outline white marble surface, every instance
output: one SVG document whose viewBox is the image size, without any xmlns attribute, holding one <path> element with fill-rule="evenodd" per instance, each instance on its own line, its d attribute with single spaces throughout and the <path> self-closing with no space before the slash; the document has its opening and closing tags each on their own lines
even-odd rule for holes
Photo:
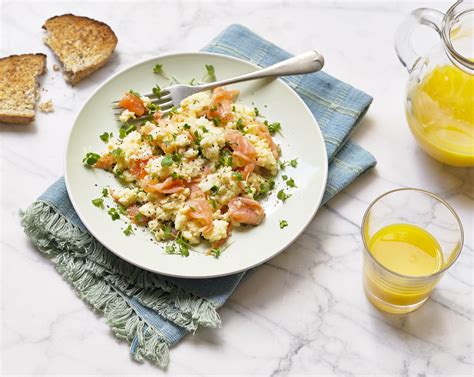
<svg viewBox="0 0 474 377">
<path fill-rule="evenodd" d="M 80 374 L 95 375 L 165 374 L 149 364 L 138 364 L 129 358 L 127 345 L 116 340 L 102 319 L 93 314 L 27 240 L 19 225 L 18 210 L 25 207 L 62 174 L 64 146 L 74 115 L 94 89 L 112 73 L 138 60 L 165 52 L 197 50 L 230 23 L 241 22 L 294 54 L 316 46 L 326 55 L 326 71 L 370 93 L 376 99 L 354 138 L 378 158 L 378 166 L 322 209 L 305 233 L 290 249 L 261 268 L 244 283 L 221 312 L 223 327 L 217 330 L 202 330 L 173 349 L 167 374 L 214 375 L 331 375 L 466 375 L 473 374 L 473 170 L 449 168 L 433 161 L 418 149 L 408 130 L 403 114 L 403 95 L 407 75 L 395 56 L 392 44 L 394 30 L 407 12 L 422 4 L 410 3 L 276 2 L 51 2 L 47 3 L 3 1 L 0 6 L 1 55 L 29 52 L 45 52 L 48 56 L 48 72 L 42 81 L 42 99 L 53 98 L 57 110 L 52 115 L 39 114 L 36 123 L 30 126 L 0 125 L 1 233 L 1 374 L 52 375 Z M 413 186 L 431 190 L 449 200 L 460 213 L 466 229 L 466 243 L 461 257 L 441 282 L 430 301 L 418 311 L 406 317 L 384 315 L 373 308 L 365 298 L 361 283 L 361 242 L 358 226 L 367 203 L 383 191 L 403 186 Z M 43 21 L 50 16 L 69 12 L 94 17 L 110 24 L 119 37 L 118 50 L 109 65 L 73 90 L 65 84 L 60 74 L 51 69 L 55 59 L 41 42 Z M 421 5 L 446 10 L 449 3 L 426 2 Z"/>
</svg>

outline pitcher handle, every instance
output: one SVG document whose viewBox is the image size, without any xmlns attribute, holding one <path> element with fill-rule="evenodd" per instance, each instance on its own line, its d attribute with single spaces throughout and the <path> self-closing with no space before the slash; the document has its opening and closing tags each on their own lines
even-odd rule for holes
<svg viewBox="0 0 474 377">
<path fill-rule="evenodd" d="M 430 27 L 436 31 L 441 36 L 442 25 L 444 14 L 441 12 L 433 9 L 425 8 L 420 8 L 411 12 L 407 18 L 398 28 L 395 35 L 395 49 L 398 57 L 402 64 L 407 68 L 408 72 L 412 72 L 415 67 L 421 58 L 420 54 L 416 52 L 411 43 L 411 37 L 416 28 L 420 25 L 425 25 Z"/>
</svg>

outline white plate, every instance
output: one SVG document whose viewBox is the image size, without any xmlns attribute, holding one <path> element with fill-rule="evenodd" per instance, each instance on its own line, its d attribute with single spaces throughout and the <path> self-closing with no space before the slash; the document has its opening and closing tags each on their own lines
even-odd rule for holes
<svg viewBox="0 0 474 377">
<path fill-rule="evenodd" d="M 106 131 L 118 133 L 118 126 L 113 117 L 111 102 L 130 89 L 147 94 L 157 82 L 162 88 L 169 83 L 151 70 L 157 63 L 161 63 L 165 71 L 173 75 L 182 82 L 202 78 L 205 72 L 205 64 L 214 64 L 218 79 L 226 78 L 258 69 L 255 65 L 241 60 L 217 54 L 203 53 L 183 53 L 161 56 L 137 64 L 119 73 L 108 80 L 91 96 L 77 116 L 70 133 L 66 151 L 65 172 L 66 184 L 71 201 L 80 218 L 90 232 L 109 250 L 125 260 L 145 269 L 165 275 L 189 278 L 215 277 L 239 272 L 260 264 L 275 256 L 291 244 L 303 231 L 314 216 L 321 202 L 327 180 L 327 157 L 324 141 L 318 125 L 311 112 L 295 92 L 280 80 L 260 80 L 231 86 L 241 91 L 238 101 L 248 105 L 257 107 L 268 120 L 281 122 L 283 136 L 277 135 L 275 139 L 282 149 L 282 160 L 299 159 L 297 168 L 287 167 L 284 173 L 293 178 L 298 188 L 290 190 L 292 196 L 284 204 L 276 198 L 276 192 L 285 185 L 279 175 L 276 188 L 270 197 L 262 203 L 266 213 L 266 219 L 258 227 L 244 227 L 234 229 L 229 247 L 224 251 L 219 259 L 196 252 L 191 252 L 189 257 L 165 254 L 162 244 L 151 240 L 151 234 L 146 231 L 139 231 L 128 237 L 122 233 L 127 224 L 124 220 L 112 221 L 106 210 L 93 207 L 91 200 L 100 196 L 101 190 L 104 186 L 120 187 L 112 174 L 83 167 L 82 157 L 89 151 L 101 152 L 105 145 L 98 136 Z M 287 220 L 289 226 L 281 230 L 278 222 L 283 219 Z M 197 250 L 204 251 L 204 245 Z"/>
</svg>

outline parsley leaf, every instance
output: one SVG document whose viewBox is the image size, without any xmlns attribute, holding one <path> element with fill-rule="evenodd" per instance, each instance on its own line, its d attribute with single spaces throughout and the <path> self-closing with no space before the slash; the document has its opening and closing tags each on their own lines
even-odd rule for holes
<svg viewBox="0 0 474 377">
<path fill-rule="evenodd" d="M 134 234 L 134 232 L 130 223 L 123 231 L 123 233 L 127 236 L 131 236 L 129 235 Z"/>
<path fill-rule="evenodd" d="M 279 133 L 281 133 L 281 124 L 278 122 L 270 123 L 267 121 L 264 122 L 264 123 L 267 127 L 270 133 L 273 135 L 278 132 Z"/>
<path fill-rule="evenodd" d="M 217 260 L 221 255 L 222 251 L 219 247 L 215 247 L 210 250 L 210 254 L 213 255 Z"/>
<path fill-rule="evenodd" d="M 113 134 L 111 133 L 105 132 L 99 136 L 102 141 L 106 143 L 108 142 L 111 137 L 113 137 Z"/>
<path fill-rule="evenodd" d="M 279 225 L 280 225 L 280 229 L 282 229 L 288 226 L 288 222 L 285 220 L 280 220 Z"/>
<path fill-rule="evenodd" d="M 108 189 L 104 187 L 102 190 L 102 195 L 103 197 L 107 197 L 109 193 Z"/>
<path fill-rule="evenodd" d="M 137 97 L 140 97 L 140 94 L 137 92 L 131 89 L 130 88 L 129 93 Z"/>
<path fill-rule="evenodd" d="M 158 64 L 155 65 L 153 69 L 153 72 L 158 74 L 162 74 L 163 72 L 163 65 L 158 63 Z"/>
<path fill-rule="evenodd" d="M 161 89 L 158 84 L 157 86 L 156 84 L 156 86 L 152 88 L 152 92 L 158 99 L 161 98 L 162 94 L 161 93 Z"/>
<path fill-rule="evenodd" d="M 172 165 L 173 163 L 173 159 L 171 155 L 167 154 L 161 161 L 161 166 L 164 167 L 168 167 Z"/>
<path fill-rule="evenodd" d="M 203 81 L 207 81 L 204 79 L 208 79 L 211 81 L 216 81 L 215 69 L 213 65 L 209 64 L 210 65 L 206 64 L 205 66 L 207 73 L 208 74 L 204 77 Z"/>
<path fill-rule="evenodd" d="M 295 188 L 297 187 L 295 183 L 293 178 L 291 178 L 286 181 L 287 186 L 292 187 L 290 188 Z"/>
<path fill-rule="evenodd" d="M 243 177 L 241 173 L 239 172 L 235 172 L 232 174 L 234 178 L 238 181 L 242 181 L 243 179 Z"/>
<path fill-rule="evenodd" d="M 281 190 L 277 193 L 277 198 L 284 202 L 285 201 L 290 197 L 292 196 L 290 194 L 286 194 L 283 189 Z"/>
<path fill-rule="evenodd" d="M 297 159 L 294 159 L 290 161 L 290 166 L 294 168 L 298 167 L 297 166 Z"/>
<path fill-rule="evenodd" d="M 121 159 L 119 158 L 123 157 L 124 153 L 122 149 L 121 148 L 118 148 L 114 149 L 111 153 L 115 158 L 116 159 Z"/>
<path fill-rule="evenodd" d="M 256 107 L 254 107 L 255 116 L 258 117 L 259 115 L 259 109 Z"/>
<path fill-rule="evenodd" d="M 119 138 L 123 139 L 126 136 L 131 133 L 131 132 L 136 130 L 136 125 L 125 123 L 127 124 L 122 125 L 119 130 Z"/>
<path fill-rule="evenodd" d="M 115 208 L 110 208 L 108 212 L 108 214 L 112 217 L 110 218 L 114 221 L 119 219 L 120 217 L 120 215 Z"/>
<path fill-rule="evenodd" d="M 216 195 L 219 191 L 219 187 L 215 185 L 214 185 L 210 188 L 210 192 L 214 195 Z"/>
<path fill-rule="evenodd" d="M 83 163 L 85 163 L 90 166 L 92 166 L 99 160 L 100 156 L 99 154 L 92 152 L 88 152 L 84 158 L 83 159 Z"/>
<path fill-rule="evenodd" d="M 236 125 L 237 129 L 241 131 L 243 133 L 245 133 L 242 119 L 240 118 L 239 118 L 236 123 Z"/>
<path fill-rule="evenodd" d="M 103 199 L 101 198 L 96 198 L 98 199 L 93 199 L 92 202 L 93 205 L 99 208 L 104 208 L 103 201 Z"/>
</svg>

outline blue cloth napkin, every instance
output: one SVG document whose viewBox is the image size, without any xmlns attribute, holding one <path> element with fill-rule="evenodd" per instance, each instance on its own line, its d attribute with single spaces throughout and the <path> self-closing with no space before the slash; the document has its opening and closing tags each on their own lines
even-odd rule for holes
<svg viewBox="0 0 474 377">
<path fill-rule="evenodd" d="M 246 274 L 244 273 L 213 279 L 190 280 L 160 276 L 131 265 L 112 254 L 93 238 L 79 219 L 68 197 L 62 177 L 25 211 L 21 213 L 21 220 L 25 231 L 37 248 L 49 258 L 60 274 L 72 285 L 79 296 L 93 308 L 105 316 L 109 325 L 118 338 L 127 340 L 131 345 L 130 352 L 136 360 L 146 358 L 164 368 L 169 362 L 169 347 L 180 341 L 185 335 L 202 327 L 220 327 L 220 320 L 217 311 L 226 301 Z M 283 78 L 303 99 L 318 121 L 325 139 L 330 165 L 324 203 L 377 163 L 369 153 L 350 141 L 349 136 L 367 110 L 372 100 L 370 96 L 322 72 Z M 265 67 L 290 57 L 291 55 L 240 25 L 232 25 L 226 29 L 203 50 L 237 57 Z"/>
</svg>

